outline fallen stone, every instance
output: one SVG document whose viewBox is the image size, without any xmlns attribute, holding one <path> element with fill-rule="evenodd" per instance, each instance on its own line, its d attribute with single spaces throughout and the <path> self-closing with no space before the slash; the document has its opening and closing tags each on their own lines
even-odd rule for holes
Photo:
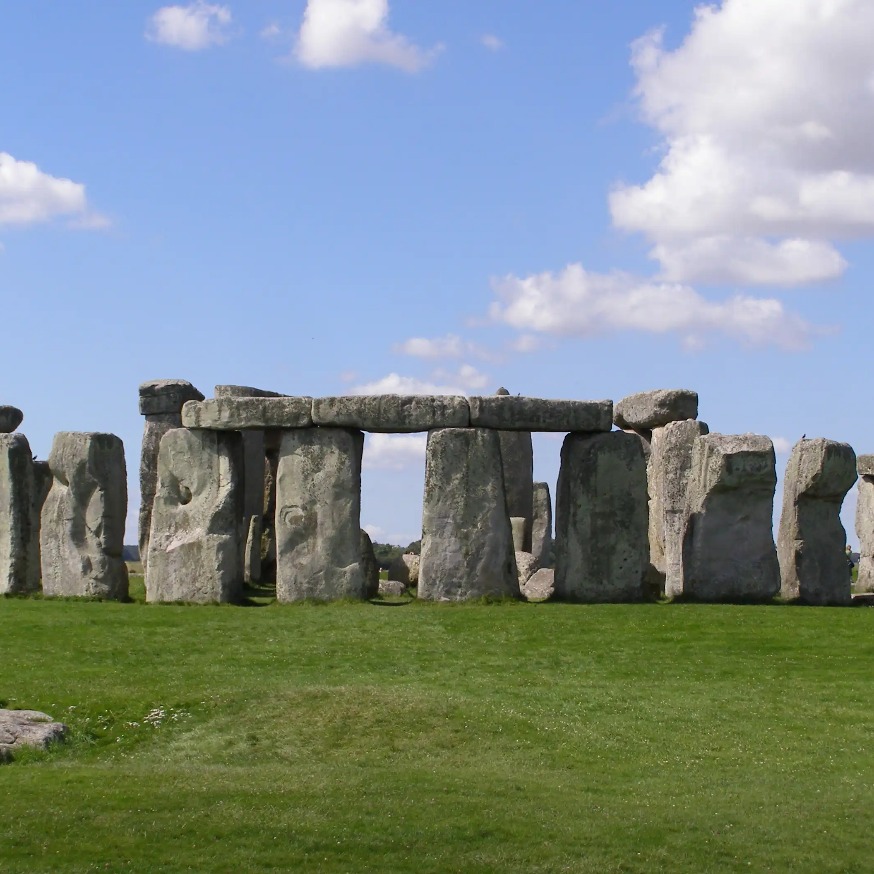
<svg viewBox="0 0 874 874">
<path fill-rule="evenodd" d="M 399 597 L 407 594 L 407 588 L 403 582 L 394 580 L 379 581 L 378 595 L 385 597 Z"/>
<path fill-rule="evenodd" d="M 139 410 L 142 415 L 158 415 L 170 413 L 180 413 L 184 404 L 188 401 L 203 401 L 204 395 L 187 380 L 177 379 L 151 380 L 143 383 L 139 386 Z"/>
<path fill-rule="evenodd" d="M 31 449 L 25 435 L 18 433 L 0 433 L 0 594 L 22 594 L 38 590 L 40 583 L 39 530 L 38 504 Z"/>
<path fill-rule="evenodd" d="M 781 576 L 781 593 L 783 597 L 817 605 L 846 605 L 852 603 L 851 579 L 845 552 L 846 534 L 839 517 L 843 499 L 857 478 L 855 453 L 849 444 L 818 438 L 801 440 L 795 444 L 788 460 L 783 489 L 783 504 L 778 537 L 778 548 Z"/>
<path fill-rule="evenodd" d="M 123 442 L 114 434 L 85 432 L 61 432 L 55 435 L 48 461 L 53 478 L 50 490 L 42 507 L 40 539 L 42 586 L 44 596 L 71 596 L 126 600 L 128 596 L 128 571 L 122 555 L 127 505 L 126 471 Z"/>
<path fill-rule="evenodd" d="M 15 431 L 19 427 L 23 420 L 23 412 L 19 409 L 13 406 L 7 405 L 0 405 L 0 433 L 10 433 Z"/>
<path fill-rule="evenodd" d="M 549 486 L 544 482 L 533 483 L 533 512 L 531 540 L 531 552 L 537 559 L 539 566 L 543 567 L 550 558 L 552 547 L 552 507 Z"/>
<path fill-rule="evenodd" d="M 26 747 L 45 749 L 54 743 L 64 741 L 69 729 L 65 724 L 53 721 L 52 717 L 39 711 L 0 709 L 0 761 L 9 761 L 16 750 Z"/>
<path fill-rule="evenodd" d="M 312 426 L 312 399 L 308 397 L 283 397 L 226 397 L 187 403 L 182 409 L 182 423 L 184 427 L 217 430 L 261 430 L 273 428 L 286 429 L 307 428 Z"/>
<path fill-rule="evenodd" d="M 528 579 L 522 588 L 522 594 L 525 599 L 530 602 L 536 602 L 545 601 L 551 598 L 554 592 L 554 577 L 555 573 L 554 569 L 548 568 L 540 568 Z"/>
<path fill-rule="evenodd" d="M 428 437 L 423 508 L 423 531 L 418 596 L 421 600 L 458 601 L 483 597 L 519 597 L 520 593 L 503 481 L 499 439 L 496 431 L 477 428 L 450 428 L 432 431 Z"/>
<path fill-rule="evenodd" d="M 536 557 L 530 553 L 522 551 L 515 551 L 515 558 L 520 589 L 521 590 L 533 574 L 539 569 Z"/>
<path fill-rule="evenodd" d="M 415 588 L 418 584 L 420 563 L 420 556 L 413 553 L 405 553 L 391 560 L 389 564 L 388 571 L 389 578 L 404 583 L 406 586 Z"/>
<path fill-rule="evenodd" d="M 646 464 L 639 438 L 618 431 L 601 434 L 568 434 L 563 443 L 557 493 L 555 555 L 555 598 L 584 602 L 613 602 L 636 601 L 644 599 L 646 576 L 649 562 Z"/>
<path fill-rule="evenodd" d="M 633 394 L 616 403 L 613 418 L 614 423 L 620 428 L 638 430 L 649 430 L 666 425 L 670 422 L 698 418 L 698 393 L 685 389 L 664 389 Z"/>
<path fill-rule="evenodd" d="M 610 431 L 612 426 L 613 406 L 612 401 L 557 400 L 505 395 L 469 397 L 470 411 L 470 424 L 474 427 L 541 432 Z"/>
<path fill-rule="evenodd" d="M 673 595 L 686 595 L 702 601 L 751 600 L 767 600 L 778 594 L 780 575 L 772 529 L 773 501 L 776 483 L 774 446 L 769 438 L 752 434 L 736 435 L 709 434 L 694 439 L 688 485 L 688 504 L 683 527 L 683 544 L 682 585 L 671 590 Z"/>
<path fill-rule="evenodd" d="M 380 580 L 379 575 L 380 569 L 375 556 L 372 540 L 367 532 L 361 528 L 360 538 L 361 536 L 361 564 L 362 570 L 365 580 L 365 597 L 369 599 L 377 596 L 379 592 Z"/>
<path fill-rule="evenodd" d="M 324 426 L 355 428 L 370 432 L 418 432 L 450 427 L 467 427 L 470 422 L 470 413 L 467 399 L 463 396 L 445 395 L 377 395 L 345 396 L 315 398 L 312 403 L 313 424 Z"/>
</svg>

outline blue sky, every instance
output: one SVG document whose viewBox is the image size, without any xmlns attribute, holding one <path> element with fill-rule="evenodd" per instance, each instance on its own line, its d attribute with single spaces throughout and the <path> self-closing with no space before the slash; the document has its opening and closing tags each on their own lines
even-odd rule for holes
<svg viewBox="0 0 874 874">
<path fill-rule="evenodd" d="M 107 430 L 123 437 L 129 466 L 130 520 L 136 519 L 140 420 L 136 386 L 149 378 L 186 377 L 209 396 L 215 383 L 236 383 L 309 396 L 375 391 L 511 392 L 543 397 L 601 399 L 659 387 L 689 387 L 700 393 L 700 415 L 714 431 L 764 433 L 776 440 L 779 472 L 801 433 L 849 441 L 859 453 L 874 451 L 867 397 L 869 297 L 874 227 L 874 6 L 865 0 L 728 0 L 698 9 L 687 0 L 540 0 L 262 0 L 186 3 L 30 0 L 6 5 L 0 39 L 0 293 L 6 318 L 0 356 L 0 401 L 24 409 L 24 432 L 41 458 L 58 430 Z M 371 439 L 366 448 L 362 521 L 378 539 L 405 543 L 419 536 L 424 438 Z M 560 439 L 536 438 L 536 476 L 556 485 Z M 851 496 L 843 517 L 853 544 Z"/>
</svg>

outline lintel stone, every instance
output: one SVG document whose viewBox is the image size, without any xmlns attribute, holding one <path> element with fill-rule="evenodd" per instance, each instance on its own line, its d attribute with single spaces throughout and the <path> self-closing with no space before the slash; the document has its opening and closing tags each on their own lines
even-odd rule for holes
<svg viewBox="0 0 874 874">
<path fill-rule="evenodd" d="M 504 395 L 469 397 L 471 426 L 509 430 L 552 432 L 602 432 L 612 430 L 613 404 L 610 400 L 594 401 L 545 399 L 529 397 Z"/>
<path fill-rule="evenodd" d="M 139 387 L 139 410 L 142 415 L 151 415 L 173 413 L 179 413 L 186 401 L 203 401 L 204 395 L 187 380 L 179 379 L 163 379 L 144 382 Z"/>
<path fill-rule="evenodd" d="M 649 430 L 666 425 L 671 422 L 698 418 L 698 392 L 686 389 L 660 389 L 631 395 L 617 402 L 614 413 L 614 422 L 620 429 Z"/>
<path fill-rule="evenodd" d="M 857 471 L 860 476 L 874 476 L 874 454 L 857 455 Z"/>
<path fill-rule="evenodd" d="M 230 385 L 216 385 L 214 388 L 214 398 L 244 397 L 273 398 L 286 396 L 280 393 L 248 386 Z"/>
<path fill-rule="evenodd" d="M 314 425 L 351 428 L 380 433 L 407 433 L 454 427 L 468 427 L 470 423 L 470 411 L 467 398 L 459 395 L 406 395 L 385 394 L 381 395 L 343 396 L 317 398 L 312 401 L 312 420 Z"/>
<path fill-rule="evenodd" d="M 312 423 L 312 399 L 308 397 L 223 397 L 197 402 L 186 403 L 182 411 L 182 427 L 216 430 L 239 430 L 279 428 L 288 429 L 310 427 Z"/>
</svg>

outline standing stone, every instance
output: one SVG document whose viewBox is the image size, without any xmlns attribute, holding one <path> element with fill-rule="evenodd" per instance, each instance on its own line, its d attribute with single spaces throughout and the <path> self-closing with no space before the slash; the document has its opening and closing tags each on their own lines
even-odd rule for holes
<svg viewBox="0 0 874 874">
<path fill-rule="evenodd" d="M 307 599 L 330 600 L 345 598 L 365 599 L 368 594 L 368 581 L 361 563 L 360 510 L 361 466 L 364 436 L 360 431 L 342 428 L 319 427 L 290 430 L 283 434 L 278 466 L 276 508 L 277 572 L 277 600 L 287 602 Z"/>
<path fill-rule="evenodd" d="M 276 485 L 281 437 L 281 432 L 271 432 L 265 442 L 266 456 L 264 479 L 264 499 L 261 528 L 260 583 L 276 585 L 276 541 L 275 530 L 276 508 Z"/>
<path fill-rule="evenodd" d="M 519 597 L 520 593 L 504 486 L 500 443 L 497 431 L 477 428 L 447 428 L 430 432 L 427 446 L 423 514 L 423 531 L 418 592 L 418 597 L 425 600 L 458 601 L 483 597 Z"/>
<path fill-rule="evenodd" d="M 29 443 L 23 434 L 1 433 L 0 438 L 0 594 L 18 594 L 36 591 L 39 587 L 40 576 L 38 539 L 39 535 L 34 467 Z"/>
<path fill-rule="evenodd" d="M 533 504 L 531 544 L 531 551 L 537 560 L 539 568 L 546 567 L 550 561 L 552 549 L 552 510 L 550 492 L 548 484 L 544 482 L 535 482 L 533 486 Z"/>
<path fill-rule="evenodd" d="M 150 602 L 234 603 L 242 598 L 243 561 L 238 527 L 242 503 L 241 464 L 241 442 L 239 433 L 176 428 L 167 432 L 161 441 L 158 458 L 158 479 L 153 511 L 145 576 L 146 598 Z"/>
<path fill-rule="evenodd" d="M 260 580 L 261 556 L 261 515 L 251 515 L 249 519 L 245 540 L 244 553 L 243 580 L 248 586 Z"/>
<path fill-rule="evenodd" d="M 767 437 L 749 434 L 739 435 L 707 434 L 694 440 L 688 486 L 688 503 L 683 526 L 682 588 L 671 590 L 674 595 L 688 595 L 702 601 L 747 600 L 768 600 L 779 592 L 779 570 L 772 529 L 773 501 L 776 484 L 775 456 L 772 441 Z"/>
<path fill-rule="evenodd" d="M 365 580 L 365 597 L 369 599 L 378 596 L 380 589 L 380 580 L 379 573 L 380 569 L 375 556 L 373 544 L 369 534 L 361 528 L 360 537 L 361 563 L 362 570 Z"/>
<path fill-rule="evenodd" d="M 147 567 L 148 544 L 152 510 L 157 482 L 157 460 L 160 442 L 164 434 L 171 429 L 181 427 L 181 408 L 187 400 L 203 400 L 203 395 L 187 380 L 155 380 L 143 383 L 139 386 L 139 411 L 145 417 L 140 466 L 140 487 L 141 499 L 138 522 L 138 540 L 141 562 Z"/>
<path fill-rule="evenodd" d="M 669 597 L 675 597 L 683 593 L 682 568 L 682 547 L 693 446 L 697 438 L 710 432 L 705 423 L 690 419 L 678 422 L 673 422 L 652 431 L 651 456 L 648 464 L 650 561 L 653 567 L 664 578 L 664 592 Z"/>
<path fill-rule="evenodd" d="M 857 592 L 874 592 L 874 455 L 866 454 L 857 457 L 857 473 L 859 474 L 858 497 L 855 522 L 855 528 L 860 544 L 860 554 L 856 586 Z"/>
<path fill-rule="evenodd" d="M 793 447 L 787 466 L 784 482 L 784 495 L 778 542 L 783 597 L 817 605 L 842 605 L 851 603 L 851 580 L 845 553 L 846 533 L 840 521 L 839 514 L 844 497 L 857 478 L 855 453 L 848 444 L 824 439 L 802 439 Z"/>
<path fill-rule="evenodd" d="M 640 440 L 634 435 L 619 431 L 595 434 L 571 433 L 565 439 L 561 453 L 561 464 L 557 488 L 555 594 L 557 599 L 587 602 L 613 602 L 642 600 L 648 565 L 646 464 Z"/>
<path fill-rule="evenodd" d="M 526 542 L 526 534 L 528 526 L 528 520 L 524 517 L 510 516 L 512 540 L 513 538 L 514 550 L 517 552 L 526 552 L 525 548 Z"/>
<path fill-rule="evenodd" d="M 23 414 L 21 410 L 11 405 L 0 405 L 0 433 L 10 433 L 15 431 L 20 426 L 23 419 Z"/>
<path fill-rule="evenodd" d="M 531 432 L 516 430 L 499 430 L 499 434 L 503 476 L 509 517 L 523 519 L 522 538 L 516 544 L 516 551 L 530 551 L 533 508 L 533 448 Z M 496 396 L 509 396 L 509 391 L 503 387 L 496 392 Z"/>
<path fill-rule="evenodd" d="M 126 470 L 123 443 L 116 435 L 102 433 L 61 432 L 55 435 L 48 462 L 53 478 L 50 490 L 42 508 L 40 542 L 43 593 L 47 596 L 85 596 L 123 600 L 128 598 L 128 571 L 122 555 L 127 504 Z"/>
</svg>

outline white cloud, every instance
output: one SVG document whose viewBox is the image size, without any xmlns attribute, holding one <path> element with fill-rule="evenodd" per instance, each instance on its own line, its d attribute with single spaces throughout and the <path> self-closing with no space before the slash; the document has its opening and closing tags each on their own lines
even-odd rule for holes
<svg viewBox="0 0 874 874">
<path fill-rule="evenodd" d="M 791 450 L 793 445 L 791 441 L 784 437 L 779 436 L 771 438 L 776 453 L 780 455 L 788 454 Z"/>
<path fill-rule="evenodd" d="M 642 185 L 619 185 L 610 196 L 611 213 L 616 227 L 644 234 L 653 244 L 652 252 L 669 280 L 794 285 L 839 276 L 847 266 L 832 242 L 874 235 L 874 151 L 869 147 L 874 121 L 874 55 L 869 49 L 874 26 L 874 4 L 866 0 L 725 0 L 719 5 L 698 6 L 690 33 L 675 51 L 665 50 L 660 30 L 635 42 L 632 59 L 642 115 L 662 136 L 665 153 L 656 173 Z"/>
<path fill-rule="evenodd" d="M 0 224 L 23 225 L 48 221 L 57 217 L 69 216 L 75 226 L 87 228 L 107 227 L 108 220 L 89 209 L 84 185 L 67 179 L 52 176 L 42 171 L 35 163 L 18 160 L 8 153 L 0 152 Z"/>
<path fill-rule="evenodd" d="M 390 30 L 388 26 L 389 7 L 388 0 L 308 0 L 295 49 L 295 55 L 302 65 L 315 69 L 331 67 L 345 67 L 368 63 L 378 63 L 396 67 L 409 72 L 415 72 L 427 65 L 441 49 L 422 50 L 405 37 Z"/>
<path fill-rule="evenodd" d="M 367 435 L 363 456 L 363 469 L 400 470 L 411 467 L 421 467 L 424 463 L 427 440 L 427 434 L 388 434 L 375 433 Z"/>
<path fill-rule="evenodd" d="M 495 355 L 483 346 L 464 339 L 454 334 L 449 334 L 442 337 L 432 338 L 414 337 L 394 346 L 392 351 L 414 357 L 429 359 L 474 357 L 486 360 L 495 360 Z"/>
<path fill-rule="evenodd" d="M 275 22 L 271 22 L 262 29 L 259 34 L 262 39 L 269 41 L 275 40 L 282 36 L 282 28 Z"/>
<path fill-rule="evenodd" d="M 461 395 L 465 393 L 462 387 L 454 385 L 442 385 L 415 377 L 403 376 L 393 372 L 382 378 L 371 382 L 356 386 L 350 389 L 352 394 L 360 395 L 383 394 L 426 395 L 432 394 L 441 395 Z"/>
<path fill-rule="evenodd" d="M 189 51 L 197 51 L 226 42 L 228 38 L 228 28 L 233 20 L 229 7 L 196 0 L 186 6 L 172 5 L 160 8 L 150 18 L 146 34 L 147 39 L 159 43 L 176 47 Z"/>
<path fill-rule="evenodd" d="M 493 281 L 493 288 L 499 300 L 492 303 L 489 313 L 491 319 L 527 332 L 533 331 L 561 336 L 586 337 L 623 330 L 634 330 L 660 334 L 675 333 L 688 346 L 699 346 L 707 335 L 722 334 L 749 344 L 761 345 L 772 344 L 789 349 L 804 348 L 815 330 L 797 315 L 786 310 L 779 300 L 736 296 L 720 302 L 709 301 L 687 285 L 648 281 L 622 273 L 600 274 L 587 272 L 580 264 L 572 264 L 557 274 L 547 272 L 523 278 L 509 276 Z"/>
<path fill-rule="evenodd" d="M 491 51 L 497 52 L 506 47 L 503 40 L 493 34 L 487 33 L 482 36 L 480 41 L 483 46 Z"/>
</svg>

